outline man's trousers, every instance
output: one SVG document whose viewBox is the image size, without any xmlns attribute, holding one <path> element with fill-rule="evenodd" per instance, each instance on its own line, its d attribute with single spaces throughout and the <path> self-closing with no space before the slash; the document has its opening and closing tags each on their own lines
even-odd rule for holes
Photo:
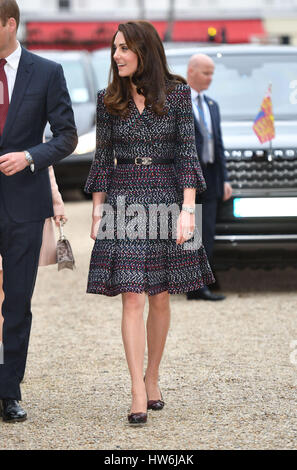
<svg viewBox="0 0 297 470">
<path fill-rule="evenodd" d="M 0 197 L 0 253 L 2 257 L 3 271 L 3 287 L 5 298 L 2 307 L 2 314 L 4 318 L 3 331 L 4 363 L 0 365 L 0 399 L 12 399 L 21 400 L 20 384 L 23 378 L 25 370 L 31 325 L 32 318 L 31 303 L 37 273 L 44 221 L 38 221 L 22 223 L 17 223 L 11 220 Z"/>
</svg>

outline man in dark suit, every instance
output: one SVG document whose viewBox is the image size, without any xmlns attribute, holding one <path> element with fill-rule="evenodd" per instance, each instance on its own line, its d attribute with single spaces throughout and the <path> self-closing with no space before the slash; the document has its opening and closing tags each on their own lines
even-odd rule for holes
<svg viewBox="0 0 297 470">
<path fill-rule="evenodd" d="M 48 167 L 73 152 L 77 144 L 77 135 L 71 103 L 61 66 L 53 62 L 43 59 L 21 47 L 16 38 L 16 34 L 19 22 L 19 9 L 15 0 L 0 0 L 0 253 L 3 259 L 3 286 L 5 297 L 2 307 L 2 313 L 4 318 L 3 335 L 4 360 L 0 367 L 0 410 L 4 421 L 21 421 L 26 419 L 26 413 L 19 404 L 21 397 L 20 384 L 24 375 L 31 324 L 31 300 L 35 283 L 44 222 L 46 218 L 53 216 L 53 210 Z M 45 125 L 49 121 L 54 136 L 48 143 L 42 143 Z"/>
<path fill-rule="evenodd" d="M 217 207 L 220 200 L 226 200 L 230 198 L 232 194 L 232 188 L 228 180 L 221 129 L 221 123 L 219 107 L 215 101 L 205 95 L 204 92 L 210 86 L 214 72 L 215 66 L 211 58 L 203 54 L 196 54 L 190 59 L 188 67 L 188 83 L 191 88 L 195 129 L 196 147 L 205 180 L 207 185 L 207 189 L 196 202 L 202 204 L 202 239 L 210 264 L 212 260 L 216 221 Z M 187 295 L 188 300 L 195 299 L 201 299 L 215 301 L 225 299 L 223 295 L 214 294 L 207 286 L 196 291 L 189 292 Z"/>
</svg>

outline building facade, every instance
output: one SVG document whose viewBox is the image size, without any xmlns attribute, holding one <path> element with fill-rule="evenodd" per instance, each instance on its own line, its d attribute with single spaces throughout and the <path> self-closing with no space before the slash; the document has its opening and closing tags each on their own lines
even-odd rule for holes
<svg viewBox="0 0 297 470">
<path fill-rule="evenodd" d="M 221 42 L 225 37 L 227 42 L 231 42 L 270 41 L 297 44 L 297 0 L 239 0 L 183 0 L 108 0 L 49 0 L 18 0 L 22 15 L 22 26 L 20 34 L 29 47 L 45 47 L 51 41 L 51 37 L 55 38 L 54 42 L 61 41 L 67 48 L 67 41 L 73 41 L 73 48 L 77 48 L 81 43 L 83 48 L 102 47 L 109 42 L 110 33 L 118 22 L 130 19 L 147 19 L 154 22 L 163 39 L 166 35 L 166 26 L 168 19 L 172 19 L 175 23 L 173 30 L 173 40 L 180 41 L 206 41 L 208 28 L 212 27 L 219 32 L 216 37 L 217 42 Z M 88 38 L 88 29 L 90 33 Z"/>
<path fill-rule="evenodd" d="M 234 18 L 279 17 L 290 16 L 297 13 L 297 0 L 239 0 L 196 0 L 110 0 L 107 2 L 104 0 L 46 0 L 17 0 L 22 11 L 25 16 L 33 14 L 45 17 L 54 14 L 67 14 L 75 17 L 80 16 L 92 17 L 96 16 L 107 19 L 113 18 L 118 19 L 136 18 L 145 16 L 149 19 L 166 19 L 169 10 L 173 5 L 174 11 L 174 16 L 179 19 L 186 19 L 195 18 L 199 19 L 218 18 L 230 19 Z"/>
</svg>

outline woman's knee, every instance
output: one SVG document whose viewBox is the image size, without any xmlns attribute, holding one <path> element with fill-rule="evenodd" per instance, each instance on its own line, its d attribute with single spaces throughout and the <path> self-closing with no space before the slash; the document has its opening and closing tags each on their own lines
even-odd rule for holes
<svg viewBox="0 0 297 470">
<path fill-rule="evenodd" d="M 164 308 L 169 307 L 170 296 L 167 290 L 158 294 L 151 296 L 149 296 L 149 301 L 150 307 L 154 307 L 152 308 L 163 310 Z"/>
<path fill-rule="evenodd" d="M 145 294 L 140 294 L 129 292 L 127 293 L 122 294 L 122 298 L 123 310 L 125 312 L 138 312 L 143 313 L 143 311 L 145 303 Z"/>
</svg>

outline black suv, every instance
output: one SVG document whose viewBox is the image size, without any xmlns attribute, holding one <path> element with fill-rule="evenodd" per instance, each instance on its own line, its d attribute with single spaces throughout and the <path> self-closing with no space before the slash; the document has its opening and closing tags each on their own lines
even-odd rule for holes
<svg viewBox="0 0 297 470">
<path fill-rule="evenodd" d="M 297 48 L 288 46 L 224 45 L 225 46 L 170 48 L 167 52 L 167 57 L 172 70 L 185 76 L 188 61 L 191 55 L 200 52 L 207 54 L 214 60 L 216 66 L 213 82 L 206 94 L 219 102 L 222 118 L 222 127 L 229 178 L 233 188 L 233 197 L 220 206 L 217 219 L 214 259 L 216 269 L 226 269 L 230 267 L 242 267 L 267 268 L 291 266 L 297 267 Z M 275 137 L 272 141 L 272 151 L 269 143 L 261 144 L 253 130 L 253 123 L 270 83 L 272 83 L 272 100 L 275 122 Z"/>
</svg>

